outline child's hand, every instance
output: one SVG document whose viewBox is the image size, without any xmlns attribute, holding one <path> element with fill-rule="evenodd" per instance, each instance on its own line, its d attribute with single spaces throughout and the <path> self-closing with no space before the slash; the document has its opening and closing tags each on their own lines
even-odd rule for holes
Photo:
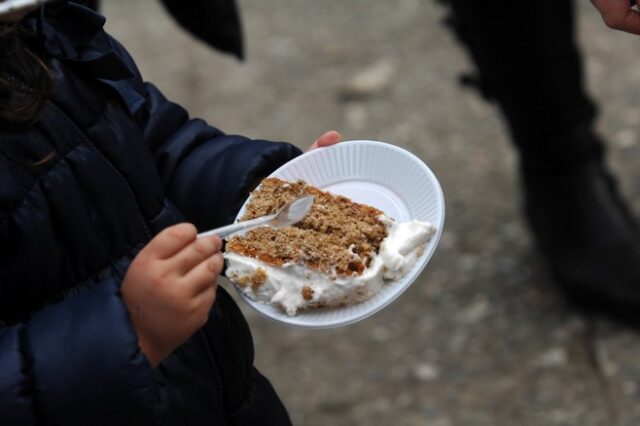
<svg viewBox="0 0 640 426">
<path fill-rule="evenodd" d="M 342 140 L 342 136 L 338 131 L 332 130 L 325 133 L 318 138 L 307 150 L 307 152 L 315 149 L 324 147 L 332 145 L 337 143 Z"/>
<path fill-rule="evenodd" d="M 600 13 L 606 25 L 610 28 L 627 32 L 640 35 L 640 13 L 630 7 L 636 3 L 636 1 L 631 2 L 628 0 L 590 0 Z"/>
<path fill-rule="evenodd" d="M 199 328 L 206 323 L 210 309 L 215 299 L 217 285 L 216 280 L 223 266 L 223 258 L 220 251 L 222 243 L 217 236 L 198 238 L 196 228 L 190 224 L 180 224 L 165 229 L 149 242 L 134 259 L 128 270 L 121 289 L 124 301 L 130 313 L 142 352 L 146 355 L 151 365 L 155 367 L 171 352 L 190 337 Z"/>
</svg>

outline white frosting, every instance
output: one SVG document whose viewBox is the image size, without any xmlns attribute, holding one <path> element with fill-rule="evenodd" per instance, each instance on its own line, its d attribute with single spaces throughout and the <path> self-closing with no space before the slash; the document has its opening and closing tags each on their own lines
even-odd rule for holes
<svg viewBox="0 0 640 426">
<path fill-rule="evenodd" d="M 421 254 L 425 245 L 435 233 L 435 227 L 428 223 L 416 220 L 397 224 L 393 219 L 381 216 L 381 220 L 387 228 L 387 237 L 382 241 L 378 255 L 373 255 L 369 265 L 361 275 L 346 277 L 320 273 L 299 264 L 290 263 L 277 268 L 259 260 L 240 255 L 233 252 L 226 252 L 224 256 L 227 264 L 226 275 L 233 282 L 248 296 L 255 300 L 280 306 L 291 316 L 295 315 L 298 309 L 319 306 L 334 306 L 366 300 L 375 294 L 382 286 L 385 280 L 398 280 L 411 269 Z M 261 268 L 263 272 L 264 283 L 251 286 L 251 280 Z M 359 258 L 351 246 L 348 253 L 355 258 Z M 304 298 L 305 288 L 307 294 L 312 294 L 308 301 Z"/>
</svg>

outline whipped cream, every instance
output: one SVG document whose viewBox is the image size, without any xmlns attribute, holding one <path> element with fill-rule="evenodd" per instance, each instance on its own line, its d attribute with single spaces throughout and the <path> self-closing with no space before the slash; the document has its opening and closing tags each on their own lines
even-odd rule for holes
<svg viewBox="0 0 640 426">
<path fill-rule="evenodd" d="M 387 228 L 387 235 L 380 245 L 379 253 L 373 255 L 368 266 L 361 274 L 347 277 L 329 273 L 323 273 L 307 268 L 304 264 L 288 263 L 278 267 L 268 264 L 257 259 L 240 255 L 234 252 L 226 252 L 224 256 L 227 264 L 226 276 L 240 288 L 244 294 L 257 301 L 271 304 L 282 307 L 288 315 L 294 316 L 299 309 L 315 307 L 336 306 L 364 301 L 377 293 L 387 280 L 397 281 L 412 268 L 423 251 L 425 245 L 435 233 L 436 228 L 429 223 L 415 220 L 407 222 L 398 223 L 384 215 L 379 218 Z M 359 256 L 349 247 L 349 255 L 355 257 Z"/>
</svg>

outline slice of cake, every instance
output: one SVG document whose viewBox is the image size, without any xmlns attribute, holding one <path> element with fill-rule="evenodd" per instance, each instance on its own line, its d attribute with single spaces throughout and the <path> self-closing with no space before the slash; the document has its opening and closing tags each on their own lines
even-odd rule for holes
<svg viewBox="0 0 640 426">
<path fill-rule="evenodd" d="M 298 309 L 337 306 L 361 302 L 373 296 L 382 286 L 385 280 L 398 280 L 410 269 L 421 254 L 425 244 L 436 231 L 429 223 L 418 221 L 397 223 L 376 208 L 354 202 L 344 196 L 334 195 L 300 181 L 289 182 L 274 178 L 266 178 L 252 194 L 240 221 L 274 213 L 286 203 L 300 196 L 309 194 L 314 196 L 313 206 L 305 218 L 295 225 L 278 229 L 262 227 L 232 238 L 227 242 L 224 255 L 227 263 L 226 276 L 253 299 L 281 307 L 290 315 L 295 315 Z"/>
</svg>

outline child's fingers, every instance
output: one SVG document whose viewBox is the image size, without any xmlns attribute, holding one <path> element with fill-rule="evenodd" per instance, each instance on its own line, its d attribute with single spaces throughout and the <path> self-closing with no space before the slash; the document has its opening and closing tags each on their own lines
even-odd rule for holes
<svg viewBox="0 0 640 426">
<path fill-rule="evenodd" d="M 341 141 L 343 136 L 338 132 L 334 130 L 332 130 L 325 133 L 319 137 L 316 141 L 317 147 L 324 147 L 332 145 Z"/>
<path fill-rule="evenodd" d="M 186 246 L 178 253 L 170 259 L 168 260 L 179 275 L 185 275 L 203 261 L 221 250 L 222 243 L 219 237 L 213 235 L 206 237 L 198 238 Z"/>
<path fill-rule="evenodd" d="M 210 286 L 204 291 L 199 294 L 195 300 L 196 311 L 200 317 L 200 324 L 203 325 L 207 322 L 211 308 L 215 302 L 216 296 L 217 284 L 215 283 Z"/>
<path fill-rule="evenodd" d="M 159 259 L 167 259 L 180 252 L 183 248 L 196 239 L 197 234 L 197 230 L 194 225 L 187 223 L 182 223 L 167 228 L 162 231 L 151 240 L 143 250 L 145 255 Z"/>
<path fill-rule="evenodd" d="M 337 143 L 342 140 L 342 136 L 338 131 L 332 130 L 325 133 L 318 138 L 314 142 L 307 151 L 310 151 L 315 149 L 324 147 L 332 145 Z"/>
<path fill-rule="evenodd" d="M 218 285 L 216 281 L 214 281 L 195 297 L 196 304 L 201 307 L 203 307 L 208 311 L 214 303 L 216 297 L 217 287 Z"/>
<path fill-rule="evenodd" d="M 221 252 L 216 253 L 201 262 L 193 268 L 182 278 L 182 282 L 190 287 L 190 293 L 192 297 L 196 297 L 201 293 L 207 290 L 215 281 L 222 269 L 224 260 Z"/>
</svg>

